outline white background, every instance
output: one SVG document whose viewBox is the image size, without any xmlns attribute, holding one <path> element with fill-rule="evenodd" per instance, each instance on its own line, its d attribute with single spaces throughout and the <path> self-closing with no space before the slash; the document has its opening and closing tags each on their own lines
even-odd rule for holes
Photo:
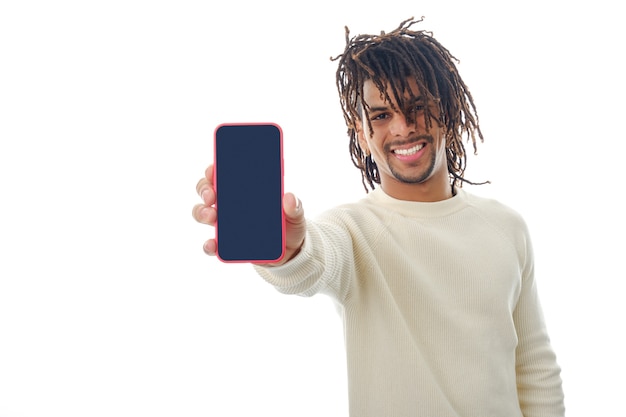
<svg viewBox="0 0 626 417">
<path fill-rule="evenodd" d="M 468 190 L 496 198 L 514 207 L 526 218 L 534 239 L 539 287 L 551 336 L 562 367 L 568 417 L 623 415 L 625 361 L 623 280 L 624 235 L 623 170 L 624 152 L 624 30 L 616 2 L 541 1 L 507 2 L 475 1 L 333 1 L 326 2 L 238 1 L 6 1 L 0 8 L 0 417 L 78 416 L 347 416 L 347 400 L 342 329 L 332 303 L 324 297 L 303 298 L 280 295 L 244 265 L 224 265 L 204 255 L 200 247 L 213 231 L 192 221 L 191 207 L 198 202 L 194 187 L 212 157 L 212 131 L 220 122 L 271 121 L 281 124 L 285 133 L 286 188 L 298 194 L 308 215 L 364 196 L 358 172 L 351 164 L 334 82 L 335 64 L 328 58 L 343 52 L 345 24 L 356 34 L 393 30 L 405 18 L 427 16 L 423 25 L 461 60 L 459 69 L 475 98 L 486 140 L 476 157 L 470 155 L 467 178 L 493 183 Z"/>
</svg>

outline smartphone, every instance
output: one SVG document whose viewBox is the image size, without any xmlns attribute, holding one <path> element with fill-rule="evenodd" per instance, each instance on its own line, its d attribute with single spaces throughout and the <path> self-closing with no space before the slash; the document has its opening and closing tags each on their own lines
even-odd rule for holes
<svg viewBox="0 0 626 417">
<path fill-rule="evenodd" d="M 224 262 L 274 263 L 281 260 L 285 252 L 285 219 L 282 205 L 283 195 L 283 136 L 281 127 L 274 123 L 260 123 L 256 124 L 221 124 L 215 129 L 214 140 L 214 182 L 217 214 L 216 229 L 217 257 Z"/>
</svg>

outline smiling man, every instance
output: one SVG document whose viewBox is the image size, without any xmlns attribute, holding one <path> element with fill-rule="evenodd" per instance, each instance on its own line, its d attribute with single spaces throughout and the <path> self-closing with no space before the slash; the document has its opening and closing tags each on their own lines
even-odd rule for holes
<svg viewBox="0 0 626 417">
<path fill-rule="evenodd" d="M 531 239 L 521 215 L 496 201 L 475 196 L 463 189 L 466 157 L 463 141 L 482 138 L 472 97 L 457 71 L 454 57 L 427 32 L 410 29 L 417 21 L 410 19 L 388 34 L 346 37 L 346 48 L 338 60 L 337 85 L 349 136 L 352 162 L 360 169 L 368 195 L 360 201 L 334 208 L 315 219 L 305 219 L 302 206 L 292 193 L 285 195 L 284 208 L 287 220 L 287 254 L 280 265 L 254 266 L 259 274 L 280 292 L 308 296 L 322 293 L 334 298 L 343 316 L 348 369 L 350 415 L 357 417 L 405 416 L 456 417 L 563 417 L 564 409 L 559 366 L 549 340 L 537 292 Z M 216 215 L 211 166 L 196 187 L 203 200 L 192 212 L 197 221 L 214 226 Z M 215 255 L 216 241 L 210 238 L 203 247 L 209 255 Z"/>
<path fill-rule="evenodd" d="M 453 196 L 453 191 L 450 182 L 447 164 L 445 132 L 438 122 L 440 112 L 433 103 L 429 113 L 434 116 L 436 123 L 427 127 L 425 98 L 421 96 L 416 81 L 409 77 L 406 81 L 407 91 L 403 92 L 407 108 L 400 111 L 400 105 L 391 98 L 386 98 L 383 92 L 393 90 L 389 83 L 381 93 L 372 80 L 364 81 L 361 120 L 356 120 L 359 145 L 377 166 L 382 187 L 388 195 L 398 199 L 414 201 L 439 201 Z"/>
</svg>

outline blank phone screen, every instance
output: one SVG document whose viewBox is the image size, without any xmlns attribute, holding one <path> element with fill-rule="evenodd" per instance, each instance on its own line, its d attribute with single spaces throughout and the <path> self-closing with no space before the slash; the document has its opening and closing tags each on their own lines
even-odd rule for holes
<svg viewBox="0 0 626 417">
<path fill-rule="evenodd" d="M 284 250 L 284 218 L 282 206 L 283 187 L 282 130 L 275 124 L 234 124 L 232 125 L 220 125 L 215 132 L 215 181 L 217 216 L 216 235 L 218 257 L 224 262 L 272 262 L 282 258 Z"/>
</svg>

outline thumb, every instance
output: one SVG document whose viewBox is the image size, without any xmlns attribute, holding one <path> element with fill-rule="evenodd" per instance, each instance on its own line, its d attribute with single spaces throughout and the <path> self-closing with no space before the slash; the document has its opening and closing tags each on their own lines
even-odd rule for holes
<svg viewBox="0 0 626 417">
<path fill-rule="evenodd" d="M 306 233 L 306 222 L 304 216 L 304 211 L 301 202 L 293 193 L 286 193 L 283 198 L 283 209 L 285 214 L 286 226 L 286 243 L 285 247 L 286 251 L 283 260 L 279 263 L 273 265 L 279 265 L 286 262 L 299 253 L 304 241 Z"/>
<path fill-rule="evenodd" d="M 287 222 L 292 224 L 296 224 L 300 223 L 304 221 L 304 211 L 301 203 L 299 199 L 292 193 L 285 193 L 283 200 L 283 209 L 285 213 Z"/>
</svg>

